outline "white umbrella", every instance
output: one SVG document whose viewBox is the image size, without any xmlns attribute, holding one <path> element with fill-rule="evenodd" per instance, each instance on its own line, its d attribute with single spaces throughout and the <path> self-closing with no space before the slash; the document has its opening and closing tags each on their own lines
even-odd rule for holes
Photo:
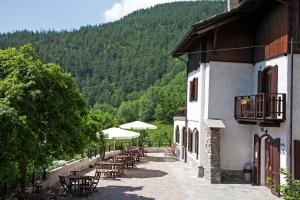
<svg viewBox="0 0 300 200">
<path fill-rule="evenodd" d="M 140 136 L 140 133 L 126 130 L 118 128 L 113 127 L 115 128 L 110 128 L 102 131 L 104 134 L 108 136 L 108 139 L 129 139 L 136 138 Z"/>
<path fill-rule="evenodd" d="M 114 155 L 115 153 L 115 140 L 125 139 L 129 139 L 136 138 L 140 136 L 140 133 L 126 130 L 113 127 L 115 128 L 110 128 L 102 131 L 107 137 L 109 139 L 113 139 L 114 141 Z"/>
<path fill-rule="evenodd" d="M 139 130 L 152 129 L 156 129 L 158 128 L 154 125 L 150 124 L 140 121 L 136 121 L 129 123 L 118 126 L 123 129 L 132 129 Z M 138 144 L 138 139 L 137 141 L 137 146 Z"/>
<path fill-rule="evenodd" d="M 154 125 L 139 121 L 136 121 L 129 123 L 118 126 L 123 129 L 133 129 L 137 130 L 152 129 L 156 129 L 158 128 Z"/>
</svg>

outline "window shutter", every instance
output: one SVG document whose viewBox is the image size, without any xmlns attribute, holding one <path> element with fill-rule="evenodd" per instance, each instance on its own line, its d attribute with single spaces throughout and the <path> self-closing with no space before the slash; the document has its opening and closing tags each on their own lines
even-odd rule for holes
<svg viewBox="0 0 300 200">
<path fill-rule="evenodd" d="M 294 140 L 294 178 L 296 179 L 300 179 L 300 141 L 298 140 Z"/>
<path fill-rule="evenodd" d="M 277 93 L 278 83 L 278 67 L 277 65 L 273 67 L 272 66 L 271 77 L 271 93 Z"/>
<path fill-rule="evenodd" d="M 263 72 L 262 71 L 258 71 L 258 78 L 257 89 L 257 93 L 263 93 L 263 87 L 262 89 L 263 83 Z"/>
<path fill-rule="evenodd" d="M 195 147 L 196 159 L 198 159 L 199 149 L 199 133 L 200 132 L 196 131 L 195 136 Z"/>
<path fill-rule="evenodd" d="M 194 95 L 194 101 L 197 101 L 198 99 L 198 78 L 195 78 L 195 83 L 194 92 L 195 90 Z"/>
<path fill-rule="evenodd" d="M 192 145 L 192 134 L 190 129 L 189 128 L 188 135 L 188 151 L 191 152 L 191 151 L 192 147 L 191 149 Z"/>
<path fill-rule="evenodd" d="M 192 99 L 193 87 L 193 81 L 190 81 L 189 87 L 190 85 L 189 92 L 190 92 L 189 97 L 189 101 L 190 101 L 194 100 Z"/>
</svg>

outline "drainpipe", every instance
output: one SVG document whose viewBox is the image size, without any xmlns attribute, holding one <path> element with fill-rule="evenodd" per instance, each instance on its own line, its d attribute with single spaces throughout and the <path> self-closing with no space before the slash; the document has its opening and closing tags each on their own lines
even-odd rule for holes
<svg viewBox="0 0 300 200">
<path fill-rule="evenodd" d="M 290 167 L 290 173 L 292 176 L 293 170 L 293 136 L 293 88 L 294 80 L 293 82 L 294 77 L 293 75 L 294 67 L 294 63 L 293 46 L 293 36 L 291 39 L 291 70 L 291 78 L 290 85 L 291 83 L 290 90 L 291 88 L 290 94 L 291 92 L 290 99 L 291 97 L 290 104 L 290 139 L 289 137 L 290 143 L 289 149 L 290 153 L 290 163 L 289 161 Z"/>
<path fill-rule="evenodd" d="M 290 133 L 289 138 L 290 142 L 289 151 L 290 156 L 289 165 L 290 165 L 289 167 L 290 175 L 293 175 L 293 106 L 293 98 L 294 94 L 293 90 L 294 86 L 294 46 L 293 36 L 294 32 L 293 25 L 293 6 L 290 4 L 287 5 L 289 6 L 291 13 L 290 21 L 291 27 L 291 36 L 290 49 L 291 57 L 290 74 L 291 72 L 290 79 L 290 101 Z"/>
<path fill-rule="evenodd" d="M 186 95 L 185 102 L 186 100 L 185 105 L 185 122 L 186 138 L 184 139 L 187 139 L 187 130 L 188 132 L 187 125 L 187 112 L 188 108 L 187 110 L 188 97 L 187 92 L 188 94 L 188 72 L 189 74 L 188 69 L 188 61 L 185 60 L 179 57 L 178 58 L 178 59 L 186 63 Z M 184 162 L 187 162 L 187 155 L 186 155 L 187 153 L 186 146 L 184 146 Z"/>
</svg>

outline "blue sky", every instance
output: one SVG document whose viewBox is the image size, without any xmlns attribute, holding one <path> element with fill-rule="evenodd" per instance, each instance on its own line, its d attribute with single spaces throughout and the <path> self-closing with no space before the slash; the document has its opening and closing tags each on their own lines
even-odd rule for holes
<svg viewBox="0 0 300 200">
<path fill-rule="evenodd" d="M 73 28 L 77 28 L 83 25 L 91 24 L 92 25 L 102 23 L 104 22 L 103 12 L 108 9 L 118 0 L 0 0 L 0 32 L 5 32 L 23 29 L 33 30 L 50 29 L 54 29 L 58 30 L 65 29 L 69 30 Z"/>
<path fill-rule="evenodd" d="M 0 0 L 0 33 L 9 32 L 26 29 L 29 30 L 47 30 L 51 29 L 60 30 L 64 29 L 66 30 L 70 30 L 74 28 L 78 28 L 85 25 L 93 25 L 117 20 L 135 10 L 152 6 L 158 4 L 179 0 Z"/>
</svg>

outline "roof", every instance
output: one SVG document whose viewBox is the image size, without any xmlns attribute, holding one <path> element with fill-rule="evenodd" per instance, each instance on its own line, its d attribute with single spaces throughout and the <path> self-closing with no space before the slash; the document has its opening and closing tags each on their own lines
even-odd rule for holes
<svg viewBox="0 0 300 200">
<path fill-rule="evenodd" d="M 222 120 L 216 119 L 208 119 L 204 120 L 204 121 L 207 127 L 212 128 L 220 128 L 224 129 L 226 127 L 223 122 Z"/>
<path fill-rule="evenodd" d="M 171 53 L 172 57 L 178 57 L 186 53 L 188 52 L 186 50 L 190 42 L 207 34 L 208 32 L 233 21 L 241 18 L 247 15 L 252 12 L 258 8 L 262 7 L 262 5 L 266 3 L 275 0 L 244 0 L 236 7 L 227 12 L 216 15 L 206 20 L 193 24 L 181 40 L 172 51 Z"/>
</svg>

